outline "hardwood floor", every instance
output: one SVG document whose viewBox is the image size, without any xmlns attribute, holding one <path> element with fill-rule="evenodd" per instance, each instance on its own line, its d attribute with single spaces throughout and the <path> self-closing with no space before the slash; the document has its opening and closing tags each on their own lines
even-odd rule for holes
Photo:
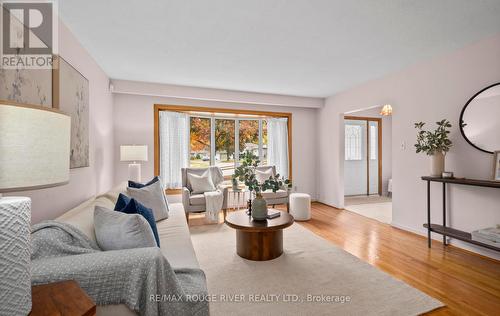
<svg viewBox="0 0 500 316">
<path fill-rule="evenodd" d="M 414 287 L 442 301 L 447 306 L 429 313 L 427 315 L 500 315 L 500 262 L 450 246 L 444 248 L 440 242 L 433 240 L 432 249 L 428 249 L 426 238 L 379 222 L 345 210 L 341 210 L 319 203 L 312 203 L 312 220 L 305 222 L 296 222 L 354 255 Z M 203 218 L 196 214 L 190 221 L 190 225 L 198 225 L 203 224 Z"/>
</svg>

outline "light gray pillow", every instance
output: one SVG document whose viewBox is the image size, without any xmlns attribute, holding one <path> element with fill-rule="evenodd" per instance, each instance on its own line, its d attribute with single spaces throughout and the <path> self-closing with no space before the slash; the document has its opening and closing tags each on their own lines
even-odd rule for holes
<svg viewBox="0 0 500 316">
<path fill-rule="evenodd" d="M 157 181 L 149 185 L 139 188 L 135 188 L 127 187 L 127 192 L 129 196 L 135 199 L 140 203 L 146 207 L 152 209 L 156 221 L 158 221 L 169 217 L 168 211 L 169 212 L 167 201 L 163 187 L 161 181 Z"/>
<path fill-rule="evenodd" d="M 198 194 L 206 192 L 211 192 L 216 190 L 215 185 L 214 185 L 210 176 L 209 170 L 207 170 L 204 174 L 200 175 L 190 174 L 192 173 L 187 173 L 188 179 L 192 188 L 192 193 L 194 194 Z"/>
<path fill-rule="evenodd" d="M 94 213 L 94 226 L 97 243 L 102 250 L 113 250 L 148 247 L 157 247 L 156 241 L 151 227 L 145 218 L 139 214 L 128 214 L 116 211 L 109 210 L 99 206 L 95 206 Z"/>
<path fill-rule="evenodd" d="M 256 170 L 255 173 L 256 179 L 259 184 L 261 184 L 263 183 L 271 177 L 273 176 L 273 171 L 271 168 L 265 171 Z"/>
</svg>

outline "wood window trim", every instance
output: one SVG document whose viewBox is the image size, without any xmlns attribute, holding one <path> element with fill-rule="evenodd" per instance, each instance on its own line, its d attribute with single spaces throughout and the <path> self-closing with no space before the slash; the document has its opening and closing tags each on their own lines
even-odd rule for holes
<svg viewBox="0 0 500 316">
<path fill-rule="evenodd" d="M 383 160 L 382 153 L 382 141 L 383 143 L 382 134 L 382 118 L 366 117 L 348 116 L 344 116 L 344 120 L 352 120 L 373 121 L 378 122 L 378 149 L 378 193 L 381 197 L 382 193 L 382 158 Z M 369 162 L 369 150 L 370 142 L 368 137 L 367 139 L 367 148 L 368 146 L 367 154 L 367 158 Z M 367 168 L 367 182 L 369 183 L 369 168 Z M 369 189 L 366 194 L 369 195 Z M 370 128 L 367 126 L 367 130 Z"/>
<path fill-rule="evenodd" d="M 218 108 L 206 107 L 190 106 L 178 105 L 154 104 L 153 109 L 154 107 L 154 173 L 157 177 L 160 172 L 160 154 L 159 119 L 159 111 L 169 111 L 186 113 L 195 112 L 222 113 L 238 114 L 262 116 L 281 118 L 287 118 L 288 138 L 289 175 L 288 178 L 292 180 L 292 135 L 292 113 L 286 112 L 276 112 L 266 111 L 246 110 L 236 109 Z"/>
</svg>

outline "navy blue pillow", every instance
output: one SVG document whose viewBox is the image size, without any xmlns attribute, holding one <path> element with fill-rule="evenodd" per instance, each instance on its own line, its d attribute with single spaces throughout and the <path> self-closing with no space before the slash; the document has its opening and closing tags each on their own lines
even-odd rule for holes
<svg viewBox="0 0 500 316">
<path fill-rule="evenodd" d="M 140 182 L 136 182 L 129 180 L 128 182 L 128 186 L 132 188 L 142 188 L 150 185 L 158 181 L 159 180 L 158 176 L 155 176 L 153 179 L 145 184 L 139 183 Z"/>
<path fill-rule="evenodd" d="M 130 198 L 125 195 L 121 193 L 120 193 L 114 208 L 115 211 L 119 211 L 124 208 L 130 202 Z"/>
<path fill-rule="evenodd" d="M 155 218 L 152 210 L 139 203 L 139 202 L 132 198 L 130 198 L 125 195 L 120 193 L 114 210 L 128 214 L 139 214 L 143 216 L 147 220 L 151 227 L 158 247 L 160 246 L 159 236 L 158 233 Z"/>
</svg>

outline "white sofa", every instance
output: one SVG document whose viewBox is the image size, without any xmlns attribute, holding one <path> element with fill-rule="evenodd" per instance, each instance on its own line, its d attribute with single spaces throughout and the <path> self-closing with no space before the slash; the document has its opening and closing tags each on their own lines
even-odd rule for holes
<svg viewBox="0 0 500 316">
<path fill-rule="evenodd" d="M 199 268 L 199 264 L 192 244 L 183 206 L 181 203 L 173 203 L 169 205 L 169 218 L 157 222 L 157 227 L 160 240 L 160 250 L 173 268 Z M 93 221 L 94 207 L 97 205 L 113 210 L 119 194 L 122 193 L 126 194 L 126 182 L 106 193 L 90 199 L 60 216 L 56 220 L 70 224 L 77 227 L 91 239 L 96 240 Z M 97 306 L 97 315 L 121 316 L 136 315 L 136 313 L 123 304 L 117 305 Z"/>
</svg>

